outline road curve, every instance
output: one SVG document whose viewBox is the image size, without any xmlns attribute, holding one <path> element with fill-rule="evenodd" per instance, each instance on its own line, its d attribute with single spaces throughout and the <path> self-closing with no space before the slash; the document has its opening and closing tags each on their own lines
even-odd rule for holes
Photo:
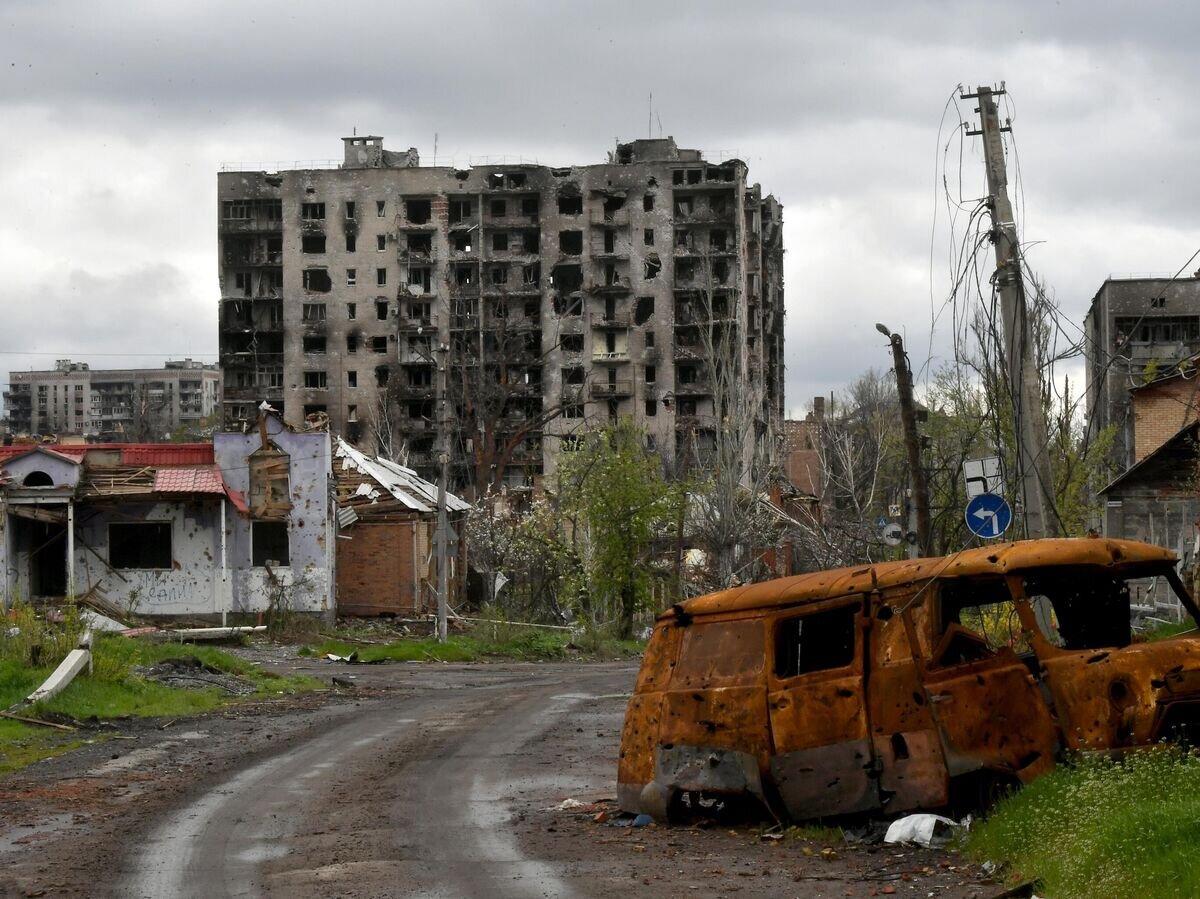
<svg viewBox="0 0 1200 899">
<path fill-rule="evenodd" d="M 595 697 L 629 689 L 630 671 L 579 667 L 568 673 L 529 666 L 526 670 L 409 696 L 367 702 L 328 726 L 236 771 L 148 825 L 121 867 L 126 872 L 114 895 L 139 899 L 198 899 L 273 896 L 301 899 L 326 896 L 519 897 L 573 896 L 574 890 L 557 863 L 524 856 L 513 833 L 511 798 L 519 793 L 568 795 L 577 784 L 563 782 L 561 766 L 540 747 L 541 735 Z"/>
</svg>

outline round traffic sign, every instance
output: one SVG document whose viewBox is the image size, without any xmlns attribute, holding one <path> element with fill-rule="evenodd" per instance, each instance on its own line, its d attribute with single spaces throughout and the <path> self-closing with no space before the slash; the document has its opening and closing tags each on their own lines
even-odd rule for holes
<svg viewBox="0 0 1200 899">
<path fill-rule="evenodd" d="M 971 498 L 967 504 L 964 517 L 967 525 L 974 535 L 984 538 L 995 538 L 1000 536 L 1011 526 L 1012 516 L 1011 508 L 1003 498 L 995 494 L 983 493 Z"/>
<path fill-rule="evenodd" d="M 884 543 L 890 546 L 899 546 L 903 540 L 903 530 L 900 524 L 896 523 L 892 523 L 884 527 L 881 534 Z"/>
</svg>

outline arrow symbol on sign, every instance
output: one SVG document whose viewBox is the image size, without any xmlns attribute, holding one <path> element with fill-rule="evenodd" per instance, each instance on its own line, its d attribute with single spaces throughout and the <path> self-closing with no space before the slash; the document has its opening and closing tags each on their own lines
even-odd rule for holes
<svg viewBox="0 0 1200 899">
<path fill-rule="evenodd" d="M 991 519 L 991 536 L 996 536 L 1000 533 L 998 520 L 996 511 L 991 511 L 984 509 L 976 509 L 973 514 L 982 520 Z"/>
</svg>

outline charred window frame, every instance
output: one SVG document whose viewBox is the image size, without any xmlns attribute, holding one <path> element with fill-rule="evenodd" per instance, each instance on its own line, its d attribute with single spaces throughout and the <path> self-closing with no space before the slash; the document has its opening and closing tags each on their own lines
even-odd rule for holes
<svg viewBox="0 0 1200 899">
<path fill-rule="evenodd" d="M 129 523 L 109 523 L 108 528 L 109 550 L 109 564 L 116 570 L 169 570 L 173 567 L 172 554 L 172 523 L 168 521 Z"/>
<path fill-rule="evenodd" d="M 857 629 L 855 619 L 859 605 L 845 605 L 838 607 L 799 615 L 779 621 L 775 626 L 774 657 L 775 674 L 777 678 L 786 679 L 812 673 L 849 667 L 854 663 L 856 655 L 856 637 Z"/>
<path fill-rule="evenodd" d="M 1113 572 L 1089 567 L 1063 567 L 1026 573 L 1022 580 L 1024 595 L 1034 605 L 1041 599 L 1047 600 L 1054 613 L 1049 622 L 1049 633 L 1042 634 L 1054 645 L 1071 650 L 1125 647 L 1132 642 L 1130 582 L 1163 572 Z M 1043 630 L 1047 622 L 1040 621 Z"/>
<path fill-rule="evenodd" d="M 252 526 L 252 566 L 260 568 L 270 565 L 290 566 L 290 547 L 287 521 L 253 521 Z"/>
</svg>

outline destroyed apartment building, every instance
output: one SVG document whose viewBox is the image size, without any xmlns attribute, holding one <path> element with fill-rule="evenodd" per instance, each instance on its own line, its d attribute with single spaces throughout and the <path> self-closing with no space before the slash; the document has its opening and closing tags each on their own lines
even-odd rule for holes
<svg viewBox="0 0 1200 899">
<path fill-rule="evenodd" d="M 180 427 L 197 427 L 218 409 L 220 391 L 218 366 L 188 359 L 167 361 L 163 367 L 110 370 L 91 369 L 89 364 L 57 359 L 54 369 L 9 372 L 9 387 L 3 396 L 10 433 L 20 436 L 72 436 L 112 441 L 157 442 Z"/>
<path fill-rule="evenodd" d="M 667 138 L 619 143 L 607 163 L 559 168 L 527 163 L 477 165 L 468 169 L 421 165 L 417 151 L 387 152 L 378 136 L 344 138 L 344 161 L 337 167 L 276 171 L 223 170 L 219 175 L 220 356 L 225 427 L 248 427 L 260 402 L 267 401 L 294 427 L 321 413 L 354 446 L 404 462 L 428 479 L 435 477 L 441 420 L 451 459 L 451 482 L 469 498 L 496 489 L 535 485 L 575 431 L 619 417 L 644 425 L 653 451 L 674 460 L 687 448 L 691 464 L 705 465 L 716 442 L 713 369 L 728 365 L 758 404 L 758 428 L 747 428 L 748 438 L 778 433 L 783 405 L 782 205 L 748 180 L 748 167 L 737 158 L 715 163 Z M 444 417 L 436 405 L 439 363 L 446 373 Z"/>
<path fill-rule="evenodd" d="M 252 618 L 274 609 L 331 617 L 334 611 L 335 563 L 330 488 L 331 444 L 326 432 L 295 432 L 270 416 L 249 433 L 220 433 L 205 444 L 121 444 L 0 447 L 0 566 L 3 607 L 18 601 L 76 599 L 114 614 L 209 619 Z"/>
</svg>

